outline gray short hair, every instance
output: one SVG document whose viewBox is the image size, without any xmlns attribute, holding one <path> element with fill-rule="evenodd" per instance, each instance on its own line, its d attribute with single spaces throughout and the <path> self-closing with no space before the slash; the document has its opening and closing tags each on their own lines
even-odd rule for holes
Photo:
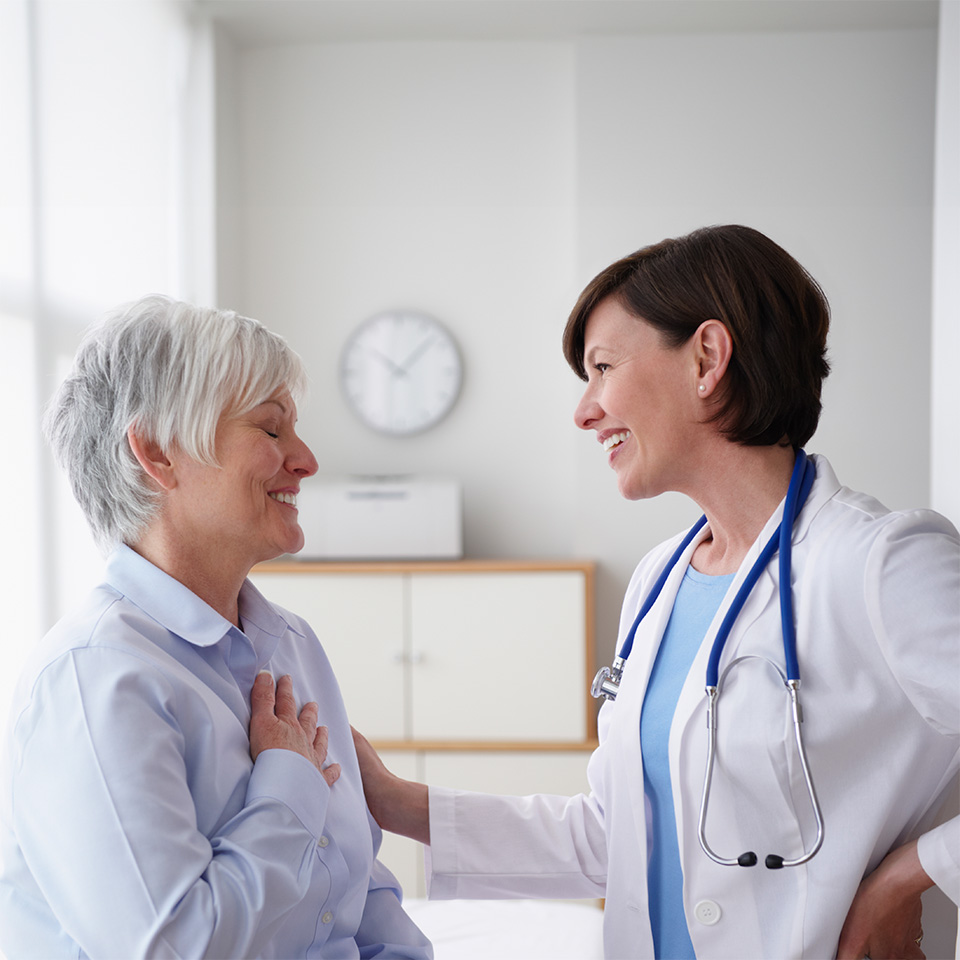
<svg viewBox="0 0 960 960">
<path fill-rule="evenodd" d="M 282 339 L 258 322 L 228 310 L 202 308 L 160 296 L 150 296 L 119 308 L 87 331 L 78 349 L 72 369 L 44 412 L 43 430 L 101 549 L 107 552 L 120 543 L 135 543 L 155 516 L 160 501 L 129 446 L 127 432 L 134 425 L 139 435 L 167 450 L 175 446 L 199 462 L 216 466 L 215 433 L 221 416 L 241 416 L 285 387 L 297 400 L 306 388 L 306 376 L 301 360 Z"/>
</svg>

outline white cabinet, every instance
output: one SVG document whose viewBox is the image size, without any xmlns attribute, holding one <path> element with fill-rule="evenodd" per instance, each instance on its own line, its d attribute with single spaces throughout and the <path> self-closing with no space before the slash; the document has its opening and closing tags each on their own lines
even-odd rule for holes
<svg viewBox="0 0 960 960">
<path fill-rule="evenodd" d="M 518 564 L 491 562 L 364 564 L 274 563 L 257 566 L 251 578 L 268 599 L 302 616 L 316 632 L 334 666 L 352 724 L 379 745 L 450 743 L 518 744 L 586 744 L 595 738 L 594 710 L 587 693 L 592 665 L 593 567 L 587 563 Z"/>
</svg>

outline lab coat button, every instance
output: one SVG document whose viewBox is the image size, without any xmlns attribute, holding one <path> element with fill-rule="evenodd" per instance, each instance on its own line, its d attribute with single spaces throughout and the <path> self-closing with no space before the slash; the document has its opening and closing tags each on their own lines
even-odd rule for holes
<svg viewBox="0 0 960 960">
<path fill-rule="evenodd" d="M 325 836 L 321 836 L 318 841 L 318 846 L 322 848 L 326 848 L 329 843 L 329 839 Z"/>
<path fill-rule="evenodd" d="M 715 924 L 720 920 L 722 913 L 720 906 L 716 902 L 709 900 L 702 900 L 695 907 L 694 914 L 697 921 L 701 924 L 710 926 Z"/>
<path fill-rule="evenodd" d="M 321 918 L 322 923 L 327 924 L 331 923 L 333 919 L 333 913 L 329 911 L 323 914 Z"/>
</svg>

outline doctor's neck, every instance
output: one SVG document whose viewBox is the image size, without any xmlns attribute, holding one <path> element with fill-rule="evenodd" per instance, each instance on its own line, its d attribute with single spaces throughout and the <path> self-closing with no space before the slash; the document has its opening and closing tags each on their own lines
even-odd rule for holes
<svg viewBox="0 0 960 960">
<path fill-rule="evenodd" d="M 707 575 L 722 575 L 736 572 L 747 553 L 786 494 L 795 460 L 792 446 L 749 447 L 724 441 L 711 451 L 710 462 L 699 472 L 700 480 L 697 490 L 690 493 L 708 518 L 709 535 L 696 549 L 690 561 L 694 569 Z"/>
</svg>

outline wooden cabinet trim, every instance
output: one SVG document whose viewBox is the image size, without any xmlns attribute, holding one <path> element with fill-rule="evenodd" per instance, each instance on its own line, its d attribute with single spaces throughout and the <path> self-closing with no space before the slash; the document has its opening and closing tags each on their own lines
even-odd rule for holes
<svg viewBox="0 0 960 960">
<path fill-rule="evenodd" d="M 462 741 L 426 740 L 391 740 L 377 739 L 370 742 L 377 751 L 440 752 L 526 752 L 545 753 L 568 752 L 591 752 L 598 747 L 598 741 L 594 739 L 579 741 Z"/>
<path fill-rule="evenodd" d="M 582 572 L 592 576 L 595 566 L 593 561 L 561 560 L 474 559 L 451 561 L 304 561 L 281 559 L 257 564 L 251 571 L 256 574 L 290 573 L 336 574 L 341 573 L 443 573 L 569 571 Z"/>
</svg>

